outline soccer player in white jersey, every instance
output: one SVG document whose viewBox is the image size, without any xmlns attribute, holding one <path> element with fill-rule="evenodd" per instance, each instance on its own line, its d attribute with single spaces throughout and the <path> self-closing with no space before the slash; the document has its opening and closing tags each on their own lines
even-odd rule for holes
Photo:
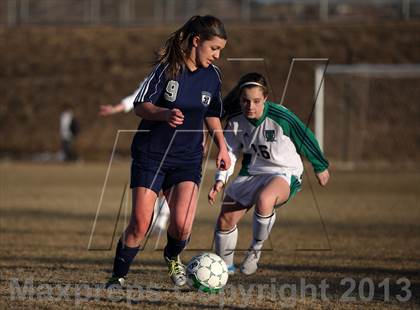
<svg viewBox="0 0 420 310">
<path fill-rule="evenodd" d="M 312 132 L 299 120 L 297 116 L 282 105 L 267 101 L 268 90 L 265 78 L 257 73 L 249 73 L 241 78 L 238 84 L 225 98 L 224 104 L 230 112 L 224 134 L 231 159 L 231 168 L 227 171 L 217 171 L 214 185 L 209 193 L 209 202 L 213 204 L 216 197 L 234 171 L 234 165 L 241 152 L 243 153 L 242 168 L 237 176 L 226 189 L 226 195 L 217 222 L 215 234 L 216 253 L 224 259 L 228 266 L 229 273 L 235 273 L 235 267 L 233 261 L 238 233 L 237 224 L 247 211 L 254 205 L 253 224 L 253 240 L 239 270 L 246 275 L 253 274 L 257 269 L 264 241 L 268 238 L 276 218 L 275 208 L 284 204 L 300 190 L 303 165 L 300 154 L 304 155 L 311 163 L 320 185 L 325 186 L 329 180 L 328 164 Z M 233 114 L 235 104 L 239 106 Z"/>
<path fill-rule="evenodd" d="M 100 108 L 99 115 L 102 116 L 107 116 L 118 113 L 123 112 L 127 113 L 131 111 L 134 107 L 134 102 L 135 98 L 139 92 L 142 87 L 144 82 L 145 82 L 146 78 L 140 83 L 140 84 L 138 88 L 130 95 L 122 99 L 118 104 L 114 105 L 101 105 Z"/>
<path fill-rule="evenodd" d="M 159 196 L 155 203 L 154 210 L 153 220 L 152 221 L 153 225 L 151 232 L 152 235 L 161 235 L 166 228 L 170 213 L 169 207 L 166 200 L 164 196 Z M 133 103 L 142 86 L 146 79 L 146 77 L 140 84 L 138 88 L 130 95 L 122 99 L 118 104 L 114 105 L 101 105 L 99 113 L 100 116 L 107 116 L 123 112 L 127 113 L 131 111 L 135 107 Z"/>
</svg>

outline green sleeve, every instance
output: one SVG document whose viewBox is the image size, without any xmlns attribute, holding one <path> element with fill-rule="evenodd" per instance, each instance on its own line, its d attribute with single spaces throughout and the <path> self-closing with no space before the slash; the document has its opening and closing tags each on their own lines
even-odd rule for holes
<svg viewBox="0 0 420 310">
<path fill-rule="evenodd" d="M 274 116 L 283 129 L 283 133 L 289 137 L 294 144 L 298 153 L 305 156 L 311 163 L 316 174 L 317 173 L 322 172 L 328 168 L 329 164 L 324 156 L 312 131 L 293 113 L 286 108 L 282 106 L 272 104 L 270 107 L 269 113 Z"/>
<path fill-rule="evenodd" d="M 319 144 L 310 128 L 305 125 L 295 114 L 287 110 L 286 111 L 290 119 L 289 123 L 290 133 L 290 137 L 296 148 L 298 152 L 303 155 L 309 160 L 312 165 L 315 172 L 316 173 L 322 172 L 328 168 L 329 164 L 320 148 Z"/>
</svg>

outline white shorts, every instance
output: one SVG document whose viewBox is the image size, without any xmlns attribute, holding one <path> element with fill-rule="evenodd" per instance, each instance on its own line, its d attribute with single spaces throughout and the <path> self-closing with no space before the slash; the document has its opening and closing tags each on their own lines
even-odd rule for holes
<svg viewBox="0 0 420 310">
<path fill-rule="evenodd" d="M 291 175 L 283 174 L 274 175 L 262 174 L 263 175 L 245 176 L 238 176 L 232 183 L 231 182 L 224 193 L 237 202 L 246 207 L 251 206 L 256 203 L 257 196 L 260 190 L 271 181 L 274 177 L 280 177 L 284 179 L 290 186 L 292 177 Z"/>
</svg>

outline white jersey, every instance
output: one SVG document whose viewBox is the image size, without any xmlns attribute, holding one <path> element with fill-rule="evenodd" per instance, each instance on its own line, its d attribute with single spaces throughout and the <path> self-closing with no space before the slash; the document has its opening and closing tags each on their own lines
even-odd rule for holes
<svg viewBox="0 0 420 310">
<path fill-rule="evenodd" d="M 130 111 L 134 108 L 134 106 L 133 104 L 136 97 L 142 87 L 144 82 L 145 82 L 146 78 L 140 83 L 139 87 L 131 94 L 131 95 L 124 98 L 121 101 L 124 107 L 124 112 L 126 112 L 126 113 Z"/>
<path fill-rule="evenodd" d="M 216 174 L 216 180 L 220 180 L 226 183 L 228 178 L 233 174 L 235 164 L 241 152 L 244 153 L 242 168 L 239 175 L 251 175 L 274 174 L 294 176 L 300 179 L 303 172 L 303 164 L 299 154 L 305 155 L 311 163 L 316 173 L 321 172 L 328 168 L 328 162 L 324 157 L 314 136 L 310 129 L 305 126 L 293 113 L 283 106 L 266 101 L 263 114 L 257 121 L 248 119 L 241 113 L 233 116 L 228 121 L 226 129 L 224 134 L 232 164 L 228 171 L 218 171 Z"/>
<path fill-rule="evenodd" d="M 73 114 L 70 110 L 66 110 L 61 113 L 60 118 L 60 136 L 62 140 L 70 141 L 73 137 L 73 132 L 72 134 L 71 126 L 73 119 Z"/>
</svg>

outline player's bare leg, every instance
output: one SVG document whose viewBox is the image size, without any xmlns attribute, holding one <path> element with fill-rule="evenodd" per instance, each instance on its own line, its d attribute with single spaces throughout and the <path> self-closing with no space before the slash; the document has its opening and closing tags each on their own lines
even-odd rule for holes
<svg viewBox="0 0 420 310">
<path fill-rule="evenodd" d="M 228 196 L 226 196 L 223 202 L 221 210 L 219 216 L 217 220 L 217 228 L 223 231 L 230 230 L 235 227 L 240 220 L 245 214 L 249 207 L 243 206 L 239 203 L 234 201 L 233 199 Z"/>
<path fill-rule="evenodd" d="M 289 184 L 281 177 L 275 177 L 262 189 L 258 195 L 253 218 L 253 239 L 245 258 L 241 266 L 241 272 L 248 275 L 256 272 L 258 266 L 257 264 L 261 256 L 261 251 L 264 241 L 268 238 L 272 228 L 276 219 L 276 215 L 274 211 L 274 207 L 283 203 L 288 199 L 290 192 Z"/>
<path fill-rule="evenodd" d="M 255 211 L 259 214 L 263 216 L 268 216 L 272 214 L 274 207 L 286 202 L 290 194 L 290 187 L 287 181 L 280 177 L 275 177 L 269 181 L 258 194 L 256 202 Z"/>
<path fill-rule="evenodd" d="M 132 193 L 132 211 L 130 221 L 128 226 L 124 234 L 124 242 L 126 246 L 133 247 L 138 247 L 144 238 L 148 231 L 150 227 L 153 216 L 154 208 L 157 196 L 155 192 L 146 188 L 140 187 L 138 188 L 133 188 Z"/>
<path fill-rule="evenodd" d="M 168 229 L 170 235 L 180 240 L 185 240 L 190 236 L 197 205 L 198 186 L 194 182 L 186 181 L 187 182 L 182 182 L 174 186 L 170 191 L 166 191 L 165 194 L 171 212 L 170 217 L 170 223 Z"/>
<path fill-rule="evenodd" d="M 154 205 L 157 197 L 156 193 L 149 189 L 141 187 L 132 189 L 132 211 L 129 224 L 117 245 L 113 268 L 113 274 L 107 284 L 107 288 L 113 285 L 118 286 L 123 286 L 125 281 L 125 277 L 129 269 L 131 264 L 139 250 L 139 245 L 144 238 L 150 226 L 153 214 Z"/>
<path fill-rule="evenodd" d="M 167 263 L 170 276 L 175 285 L 180 286 L 184 285 L 186 282 L 186 270 L 180 259 L 179 255 L 186 246 L 188 244 L 196 211 L 198 187 L 194 182 L 186 181 L 176 185 L 164 193 L 169 204 L 170 212 L 170 222 L 167 235 L 168 240 L 164 250 L 164 257 Z"/>
</svg>

